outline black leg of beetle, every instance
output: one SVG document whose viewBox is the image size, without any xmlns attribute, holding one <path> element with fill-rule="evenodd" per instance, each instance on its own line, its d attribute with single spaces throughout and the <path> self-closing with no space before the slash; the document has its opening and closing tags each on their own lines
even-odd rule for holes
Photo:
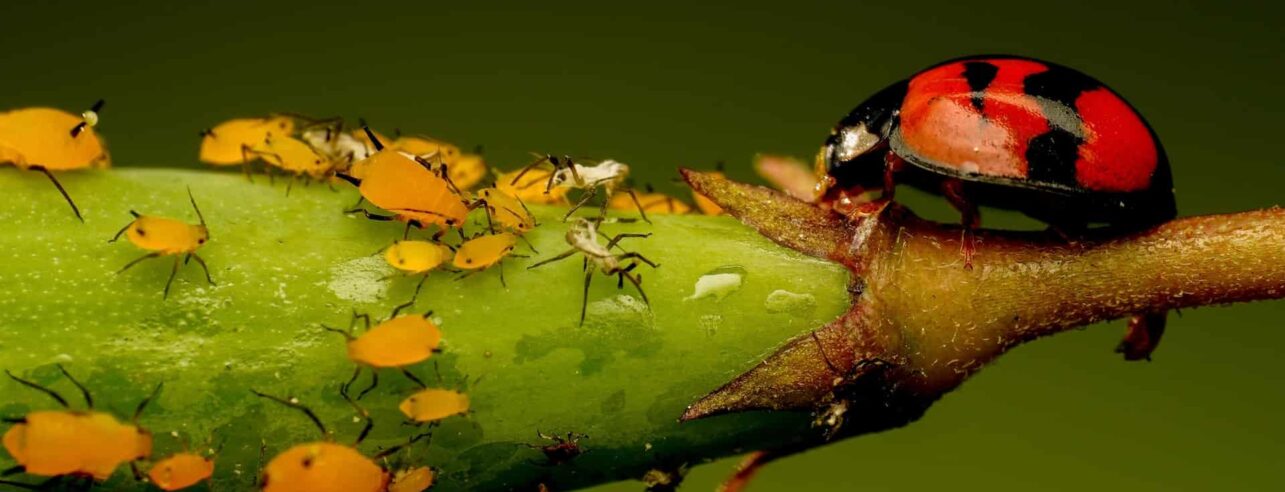
<svg viewBox="0 0 1285 492">
<path fill-rule="evenodd" d="M 579 325 L 583 326 L 586 317 L 587 309 L 587 301 L 590 287 L 594 271 L 593 269 L 586 269 L 582 296 L 582 307 L 580 315 Z"/>
<path fill-rule="evenodd" d="M 961 253 L 964 259 L 964 267 L 972 270 L 972 260 L 975 248 L 975 230 L 980 227 L 980 215 L 976 204 L 967 198 L 963 182 L 957 179 L 946 179 L 942 185 L 944 194 L 950 204 L 962 214 Z"/>
<path fill-rule="evenodd" d="M 53 390 L 28 380 L 20 378 L 14 375 L 6 369 L 4 372 L 9 378 L 23 385 L 46 394 L 55 399 L 59 404 L 65 408 L 70 408 L 68 402 L 60 394 Z"/>
<path fill-rule="evenodd" d="M 639 212 L 642 219 L 649 224 L 651 224 L 651 222 L 647 216 L 646 216 L 644 208 L 635 193 L 632 189 L 628 189 L 627 191 Z"/>
<path fill-rule="evenodd" d="M 564 216 L 562 220 L 565 222 L 574 212 L 587 203 L 597 194 L 597 188 L 588 188 L 584 193 L 580 200 L 573 206 L 572 206 Z"/>
<path fill-rule="evenodd" d="M 378 371 L 372 368 L 371 372 L 372 376 L 370 385 L 366 388 L 358 395 L 357 400 L 363 399 L 368 393 L 372 391 L 377 387 L 379 379 L 378 378 Z"/>
<path fill-rule="evenodd" d="M 192 259 L 195 259 L 197 263 L 203 270 L 207 279 L 207 282 L 211 285 L 218 285 L 214 282 L 213 282 L 208 268 L 204 260 L 200 256 L 195 253 L 191 253 L 190 255 Z"/>
<path fill-rule="evenodd" d="M 159 257 L 161 254 L 157 252 L 149 253 L 130 262 L 120 269 L 116 274 L 122 273 L 138 263 L 147 259 Z"/>
<path fill-rule="evenodd" d="M 67 380 L 68 379 L 82 394 L 88 408 L 93 410 L 94 406 L 94 401 L 88 389 L 80 382 L 76 379 L 59 363 L 55 365 Z"/>
<path fill-rule="evenodd" d="M 174 265 L 172 269 L 164 289 L 163 292 L 163 299 L 167 299 L 170 289 L 180 267 L 180 258 L 176 256 L 175 258 Z"/>
<path fill-rule="evenodd" d="M 636 259 L 641 261 L 653 268 L 658 268 L 659 264 L 653 262 L 642 255 L 636 252 L 628 252 L 618 256 L 617 259 L 621 261 L 631 259 Z"/>
<path fill-rule="evenodd" d="M 54 185 L 71 207 L 77 219 L 83 223 L 84 220 L 77 206 L 61 184 L 48 169 L 40 165 L 36 165 L 29 168 L 43 173 Z"/>
<path fill-rule="evenodd" d="M 412 373 L 406 368 L 403 367 L 401 370 L 404 375 L 413 382 L 421 388 L 427 388 L 426 384 L 420 379 Z"/>
<path fill-rule="evenodd" d="M 573 248 L 553 257 L 540 261 L 531 265 L 526 268 L 533 269 L 546 264 L 555 262 L 569 257 L 573 255 L 580 250 Z"/>
</svg>

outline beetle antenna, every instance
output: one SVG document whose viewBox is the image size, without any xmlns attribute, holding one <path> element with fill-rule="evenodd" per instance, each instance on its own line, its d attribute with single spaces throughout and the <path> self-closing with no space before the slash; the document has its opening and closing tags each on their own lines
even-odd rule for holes
<svg viewBox="0 0 1285 492">
<path fill-rule="evenodd" d="M 20 378 L 14 375 L 7 369 L 4 372 L 8 377 L 21 384 L 30 388 L 43 392 L 53 398 L 65 408 L 70 408 L 70 406 L 66 400 L 59 394 L 55 391 L 31 381 Z"/>
<path fill-rule="evenodd" d="M 200 225 L 205 226 L 206 224 L 205 220 L 195 201 L 194 197 L 191 191 L 190 186 L 188 186 L 187 189 L 190 201 L 200 221 Z"/>
<path fill-rule="evenodd" d="M 382 151 L 384 147 L 383 143 L 378 139 L 374 133 L 367 124 L 364 119 L 359 119 L 359 122 L 368 138 L 369 138 L 377 151 Z"/>
<path fill-rule="evenodd" d="M 87 388 L 77 380 L 60 364 L 56 364 L 56 366 L 67 379 L 80 390 L 89 409 L 94 409 L 94 402 Z"/>
<path fill-rule="evenodd" d="M 131 421 L 136 424 L 144 411 L 151 402 L 158 396 L 162 389 L 164 383 L 160 382 L 155 388 L 147 397 L 142 400 L 136 408 Z"/>
<path fill-rule="evenodd" d="M 256 390 L 252 389 L 250 391 L 257 396 L 271 400 L 283 405 L 303 412 L 315 425 L 321 432 L 324 438 L 328 439 L 330 435 L 324 425 L 314 412 L 309 408 L 294 401 L 271 395 L 259 392 Z"/>
</svg>

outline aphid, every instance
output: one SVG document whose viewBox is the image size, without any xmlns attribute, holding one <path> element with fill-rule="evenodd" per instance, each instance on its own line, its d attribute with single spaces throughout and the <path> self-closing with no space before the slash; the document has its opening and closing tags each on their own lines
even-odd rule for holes
<svg viewBox="0 0 1285 492">
<path fill-rule="evenodd" d="M 605 275 L 618 277 L 617 287 L 621 288 L 625 279 L 632 283 L 645 303 L 650 303 L 641 286 L 641 275 L 631 273 L 640 261 L 654 268 L 659 266 L 636 252 L 628 252 L 619 247 L 618 243 L 625 238 L 646 238 L 651 234 L 622 233 L 608 239 L 606 245 L 600 242 L 599 237 L 607 237 L 598 231 L 598 222 L 583 218 L 577 218 L 568 229 L 565 238 L 571 249 L 553 257 L 538 262 L 529 266 L 530 269 L 561 260 L 578 253 L 582 254 L 586 262 L 585 275 L 580 324 L 583 325 L 587 308 L 588 291 L 595 270 L 600 271 Z M 612 248 L 620 249 L 622 253 L 613 253 Z M 637 260 L 625 264 L 629 260 Z"/>
<path fill-rule="evenodd" d="M 417 423 L 435 422 L 454 415 L 468 414 L 470 407 L 470 400 L 468 395 L 455 390 L 439 388 L 424 388 L 409 396 L 400 403 L 399 410 L 410 420 Z"/>
<path fill-rule="evenodd" d="M 662 193 L 657 193 L 649 188 L 643 193 L 636 193 L 631 190 L 631 194 L 616 194 L 608 201 L 608 208 L 618 210 L 640 209 L 646 213 L 663 214 L 685 214 L 691 212 L 691 206 L 679 199 Z"/>
<path fill-rule="evenodd" d="M 538 449 L 546 456 L 548 466 L 554 466 L 567 463 L 587 451 L 579 445 L 579 440 L 588 439 L 588 435 L 571 432 L 567 433 L 565 438 L 557 435 L 547 435 L 537 430 L 537 437 L 552 443 L 546 445 L 528 444 L 529 447 Z"/>
<path fill-rule="evenodd" d="M 1061 231 L 1085 230 L 1091 223 L 1107 223 L 1120 232 L 1144 229 L 1176 217 L 1176 204 L 1170 165 L 1161 143 L 1144 118 L 1117 93 L 1091 76 L 1058 64 L 1015 56 L 974 56 L 947 61 L 925 69 L 874 94 L 837 123 L 826 141 L 818 170 L 822 204 L 861 213 L 882 207 L 864 207 L 856 201 L 866 190 L 881 189 L 882 197 L 874 203 L 892 201 L 897 183 L 904 182 L 941 195 L 962 214 L 961 251 L 966 269 L 970 268 L 976 240 L 973 231 L 980 227 L 979 204 L 1018 210 Z M 1148 358 L 1164 330 L 1164 312 L 1136 314 L 1118 350 L 1129 360 Z"/>
<path fill-rule="evenodd" d="M 424 466 L 405 469 L 396 472 L 391 481 L 386 492 L 421 492 L 431 487 L 434 481 L 434 474 L 431 468 Z"/>
<path fill-rule="evenodd" d="M 208 228 L 189 188 L 188 192 L 190 201 L 200 221 L 199 225 L 192 225 L 173 219 L 141 215 L 134 211 L 129 212 L 136 218 L 120 230 L 109 242 L 116 242 L 123 233 L 130 242 L 149 253 L 126 264 L 118 273 L 122 273 L 143 260 L 165 256 L 175 256 L 174 265 L 163 291 L 163 298 L 167 298 L 170 287 L 177 273 L 181 263 L 185 264 L 194 258 L 204 271 L 209 284 L 214 285 L 206 263 L 195 251 L 204 245 L 209 239 Z"/>
<path fill-rule="evenodd" d="M 438 162 L 453 166 L 462 154 L 457 146 L 428 137 L 420 136 L 401 136 L 388 145 L 391 149 L 408 154 L 412 157 L 419 157 L 434 162 Z"/>
<path fill-rule="evenodd" d="M 487 174 L 487 167 L 484 159 L 482 155 L 474 153 L 464 153 L 454 163 L 449 165 L 448 174 L 452 182 L 461 190 L 469 190 L 483 180 Z"/>
<path fill-rule="evenodd" d="M 405 443 L 391 447 L 369 458 L 356 449 L 367 436 L 373 425 L 368 413 L 349 397 L 342 385 L 341 394 L 358 412 L 366 423 L 353 445 L 349 446 L 335 443 L 324 425 L 312 410 L 293 399 L 287 399 L 250 390 L 257 396 L 271 400 L 304 413 L 321 432 L 323 440 L 293 446 L 273 458 L 262 471 L 261 482 L 262 490 L 266 492 L 382 492 L 389 482 L 389 473 L 378 465 L 377 461 L 415 443 L 428 434 L 417 435 Z"/>
<path fill-rule="evenodd" d="M 214 458 L 184 451 L 174 454 L 155 463 L 148 472 L 148 478 L 157 487 L 166 491 L 177 491 L 193 486 L 201 482 L 211 480 L 215 466 Z"/>
<path fill-rule="evenodd" d="M 363 198 L 376 206 L 395 214 L 391 216 L 376 215 L 362 208 L 356 208 L 348 212 L 360 212 L 374 220 L 398 220 L 420 227 L 436 224 L 443 230 L 463 224 L 469 210 L 462 198 L 449 182 L 420 163 L 396 151 L 383 147 L 376 137 L 372 137 L 380 150 L 360 164 L 364 178 L 343 174 L 337 176 L 357 186 Z"/>
<path fill-rule="evenodd" d="M 422 274 L 433 270 L 449 260 L 453 253 L 447 246 L 435 242 L 416 240 L 402 240 L 396 242 L 385 250 L 384 257 L 387 263 L 394 268 L 407 274 Z"/>
<path fill-rule="evenodd" d="M 290 116 L 274 115 L 263 118 L 248 118 L 228 120 L 212 128 L 201 132 L 202 140 L 198 158 L 205 163 L 217 166 L 247 164 L 260 156 L 252 151 L 270 137 L 288 137 L 295 132 L 295 122 Z"/>
<path fill-rule="evenodd" d="M 158 384 L 151 394 L 139 403 L 129 424 L 122 423 L 110 414 L 94 411 L 93 399 L 87 388 L 69 374 L 62 366 L 58 365 L 60 372 L 80 391 L 89 410 L 71 410 L 68 401 L 54 390 L 4 371 L 12 380 L 50 396 L 62 406 L 63 410 L 32 412 L 21 418 L 5 420 L 14 424 L 3 436 L 4 447 L 18 464 L 0 474 L 6 476 L 22 472 L 33 475 L 58 478 L 66 476 L 87 477 L 93 480 L 103 481 L 110 477 L 119 465 L 145 459 L 151 454 L 152 438 L 151 433 L 136 423 L 146 407 L 158 394 L 164 384 Z M 28 484 L 0 481 L 2 483 L 30 488 Z"/>
<path fill-rule="evenodd" d="M 411 314 L 398 316 L 399 311 L 414 304 L 413 300 L 394 308 L 390 318 L 371 327 L 369 315 L 354 315 L 347 331 L 323 325 L 323 329 L 343 335 L 347 341 L 347 357 L 357 365 L 352 376 L 344 386 L 345 392 L 357 379 L 363 368 L 369 368 L 372 375 L 371 384 L 358 395 L 359 400 L 378 385 L 378 368 L 399 368 L 405 376 L 421 386 L 422 382 L 406 368 L 411 365 L 424 361 L 439 351 L 442 337 L 440 329 L 429 318 L 433 311 L 421 315 Z M 354 335 L 351 330 L 359 318 L 364 319 L 366 331 L 359 335 Z"/>
<path fill-rule="evenodd" d="M 498 174 L 495 188 L 527 203 L 544 204 L 568 204 L 567 196 L 570 188 L 563 187 L 547 189 L 545 185 L 553 174 L 551 170 L 539 168 L 525 168 Z"/>
<path fill-rule="evenodd" d="M 374 145 L 360 130 L 350 132 L 344 131 L 342 121 L 337 119 L 320 122 L 307 127 L 300 134 L 300 139 L 320 155 L 330 162 L 332 167 L 337 170 L 349 170 L 353 163 L 366 159 L 376 152 Z"/>
<path fill-rule="evenodd" d="M 475 237 L 464 242 L 457 248 L 453 260 L 453 264 L 457 269 L 469 271 L 465 276 L 498 264 L 500 278 L 502 285 L 506 285 L 504 277 L 502 260 L 507 256 L 511 255 L 517 240 L 517 236 L 511 233 L 504 232 L 493 234 L 486 234 Z"/>
<path fill-rule="evenodd" d="M 614 160 L 605 160 L 591 166 L 577 164 L 569 155 L 560 159 L 552 155 L 545 155 L 526 167 L 514 177 L 510 184 L 516 185 L 526 172 L 546 163 L 552 164 L 553 172 L 548 178 L 545 188 L 545 194 L 550 193 L 555 188 L 579 189 L 585 191 L 580 199 L 567 213 L 564 220 L 595 196 L 601 191 L 607 198 L 604 202 L 604 208 L 615 191 L 621 187 L 629 173 L 629 166 Z M 635 203 L 644 221 L 649 221 L 644 210 L 632 190 L 626 190 Z"/>
<path fill-rule="evenodd" d="M 503 227 L 517 234 L 524 234 L 532 229 L 537 225 L 534 217 L 521 200 L 495 187 L 481 189 L 477 192 L 478 200 L 485 205 L 489 218 Z"/>
<path fill-rule="evenodd" d="M 94 128 L 98 121 L 98 113 L 105 103 L 99 99 L 91 109 L 77 116 L 58 109 L 46 108 L 29 108 L 0 113 L 0 163 L 11 163 L 20 169 L 39 171 L 49 179 L 71 207 L 76 217 L 83 222 L 80 211 L 65 189 L 51 172 L 79 169 L 109 167 L 110 158 Z"/>
</svg>

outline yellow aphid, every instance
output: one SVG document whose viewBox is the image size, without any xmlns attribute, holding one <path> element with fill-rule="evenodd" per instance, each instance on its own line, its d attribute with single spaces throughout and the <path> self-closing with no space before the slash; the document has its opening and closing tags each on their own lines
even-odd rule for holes
<svg viewBox="0 0 1285 492">
<path fill-rule="evenodd" d="M 484 188 L 477 193 L 479 198 L 485 205 L 491 219 L 503 227 L 520 234 L 526 233 L 535 227 L 535 218 L 527 209 L 524 203 L 515 197 L 496 188 Z"/>
<path fill-rule="evenodd" d="M 436 388 L 427 388 L 416 392 L 401 402 L 398 409 L 410 420 L 421 423 L 436 421 L 455 415 L 464 414 L 470 410 L 470 401 L 468 395 L 453 390 Z"/>
<path fill-rule="evenodd" d="M 388 264 L 394 268 L 409 274 L 416 274 L 431 271 L 445 262 L 451 257 L 452 253 L 446 246 L 435 242 L 412 240 L 403 240 L 395 243 L 385 251 L 384 257 Z"/>
<path fill-rule="evenodd" d="M 78 116 L 57 109 L 47 108 L 29 108 L 0 113 L 0 164 L 11 164 L 21 169 L 28 169 L 42 172 L 55 186 L 71 207 L 76 217 L 83 221 L 80 212 L 70 196 L 51 172 L 87 168 L 98 168 L 110 166 L 110 159 L 101 140 L 93 128 L 98 120 L 98 112 L 104 103 L 100 100 L 89 110 Z"/>
<path fill-rule="evenodd" d="M 288 137 L 294 133 L 295 125 L 293 119 L 285 116 L 272 116 L 265 118 L 234 119 L 222 123 L 202 133 L 202 139 L 199 157 L 202 162 L 214 165 L 229 165 L 244 164 L 260 157 L 251 150 L 261 146 L 269 137 Z"/>
<path fill-rule="evenodd" d="M 388 474 L 372 460 L 352 447 L 329 442 L 313 442 L 294 446 L 273 458 L 262 471 L 263 492 L 382 492 L 388 481 Z"/>
<path fill-rule="evenodd" d="M 693 188 L 692 193 L 692 198 L 697 208 L 705 215 L 720 215 L 723 213 L 723 209 L 714 202 L 705 196 L 697 192 Z M 708 173 L 722 179 L 724 177 L 723 173 L 715 171 L 715 172 Z"/>
<path fill-rule="evenodd" d="M 271 136 L 259 145 L 254 147 L 252 151 L 270 165 L 281 169 L 295 175 L 303 175 L 318 179 L 324 178 L 332 173 L 333 167 L 329 159 L 319 154 L 305 142 L 288 136 Z"/>
<path fill-rule="evenodd" d="M 116 242 L 123 233 L 131 243 L 149 253 L 125 265 L 118 273 L 123 272 L 141 261 L 162 256 L 175 256 L 175 262 L 162 296 L 167 297 L 171 285 L 181 264 L 190 259 L 195 259 L 205 272 L 208 283 L 214 285 L 204 260 L 194 252 L 209 240 L 209 232 L 204 219 L 189 189 L 189 199 L 201 223 L 193 225 L 175 219 L 147 216 L 129 211 L 136 218 L 120 230 L 109 242 Z"/>
<path fill-rule="evenodd" d="M 549 189 L 547 185 L 550 177 L 555 171 L 542 168 L 533 168 L 526 171 L 515 184 L 514 179 L 525 170 L 520 169 L 500 174 L 496 182 L 496 188 L 527 203 L 544 204 L 568 204 L 567 195 L 571 188 L 567 187 L 556 186 Z"/>
<path fill-rule="evenodd" d="M 685 214 L 691 212 L 691 207 L 679 199 L 660 193 L 636 193 L 638 203 L 634 204 L 634 198 L 627 193 L 620 193 L 612 196 L 607 208 L 622 210 L 633 210 L 638 209 L 640 204 L 642 210 L 647 213 L 668 214 Z"/>
<path fill-rule="evenodd" d="M 388 146 L 392 149 L 424 158 L 430 162 L 440 162 L 449 165 L 454 165 L 461 154 L 460 148 L 452 144 L 427 137 L 411 136 L 404 136 L 398 138 Z"/>
<path fill-rule="evenodd" d="M 457 227 L 463 223 L 469 211 L 462 197 L 452 189 L 446 181 L 417 162 L 396 151 L 385 148 L 360 164 L 364 178 L 349 177 L 345 178 L 357 184 L 363 198 L 378 207 L 396 214 L 396 218 L 405 222 L 414 222 L 424 226 L 435 224 L 444 227 Z"/>
<path fill-rule="evenodd" d="M 180 452 L 163 459 L 152 466 L 148 473 L 148 477 L 153 484 L 164 491 L 175 491 L 187 488 L 210 479 L 213 475 L 215 464 L 213 459 L 189 452 Z"/>
<path fill-rule="evenodd" d="M 452 264 L 457 268 L 465 270 L 474 270 L 485 269 L 498 263 L 513 250 L 517 240 L 517 236 L 510 233 L 500 233 L 483 235 L 466 241 L 457 249 Z"/>
<path fill-rule="evenodd" d="M 419 467 L 397 471 L 387 489 L 388 492 L 422 492 L 432 486 L 434 479 L 434 472 L 428 467 Z"/>
<path fill-rule="evenodd" d="M 426 360 L 438 350 L 442 336 L 440 329 L 426 317 L 418 315 L 403 315 L 381 323 L 362 334 L 349 340 L 347 348 L 349 357 L 352 361 L 374 368 L 400 368 Z"/>
<path fill-rule="evenodd" d="M 482 181 L 487 176 L 487 168 L 484 160 L 482 156 L 478 154 L 466 153 L 458 157 L 454 163 L 449 165 L 448 170 L 448 175 L 454 184 L 461 190 L 468 190 Z"/>
</svg>

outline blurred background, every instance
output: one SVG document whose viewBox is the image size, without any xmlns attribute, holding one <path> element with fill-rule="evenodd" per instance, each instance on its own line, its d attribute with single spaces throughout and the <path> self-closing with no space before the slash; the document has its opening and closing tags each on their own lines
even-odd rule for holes
<svg viewBox="0 0 1285 492">
<path fill-rule="evenodd" d="M 633 165 L 637 182 L 687 196 L 674 180 L 676 167 L 712 168 L 721 160 L 732 177 L 752 181 L 751 158 L 758 151 L 811 157 L 834 122 L 869 94 L 936 61 L 968 54 L 1010 53 L 1042 58 L 1080 69 L 1106 82 L 1132 102 L 1160 134 L 1173 164 L 1180 211 L 1186 215 L 1237 211 L 1285 203 L 1285 160 L 1281 156 L 1282 10 L 1272 2 L 1096 1 L 737 2 L 722 6 L 656 2 L 527 3 L 509 6 L 435 2 L 223 2 L 5 2 L 0 8 L 0 109 L 38 105 L 81 111 L 100 97 L 108 100 L 100 128 L 118 166 L 197 167 L 198 132 L 228 118 L 279 111 L 366 119 L 379 130 L 424 133 L 470 148 L 482 144 L 489 164 L 510 170 L 529 161 L 531 151 L 617 159 Z M 762 472 L 753 490 L 1102 489 L 1157 490 L 1282 490 L 1285 478 L 1277 469 L 1285 446 L 1281 357 L 1285 352 L 1285 302 L 1186 311 L 1174 318 L 1153 363 L 1126 363 L 1110 352 L 1124 328 L 1120 321 L 1018 348 L 934 407 L 922 421 L 904 429 L 842 442 L 777 462 Z M 732 470 L 734 459 L 695 468 L 687 490 L 708 490 Z M 942 200 L 920 194 L 901 194 L 917 212 L 955 221 Z M 989 214 L 985 222 L 994 228 L 1020 224 L 1011 214 Z M 638 484 L 613 484 L 600 490 L 637 490 Z"/>
</svg>

